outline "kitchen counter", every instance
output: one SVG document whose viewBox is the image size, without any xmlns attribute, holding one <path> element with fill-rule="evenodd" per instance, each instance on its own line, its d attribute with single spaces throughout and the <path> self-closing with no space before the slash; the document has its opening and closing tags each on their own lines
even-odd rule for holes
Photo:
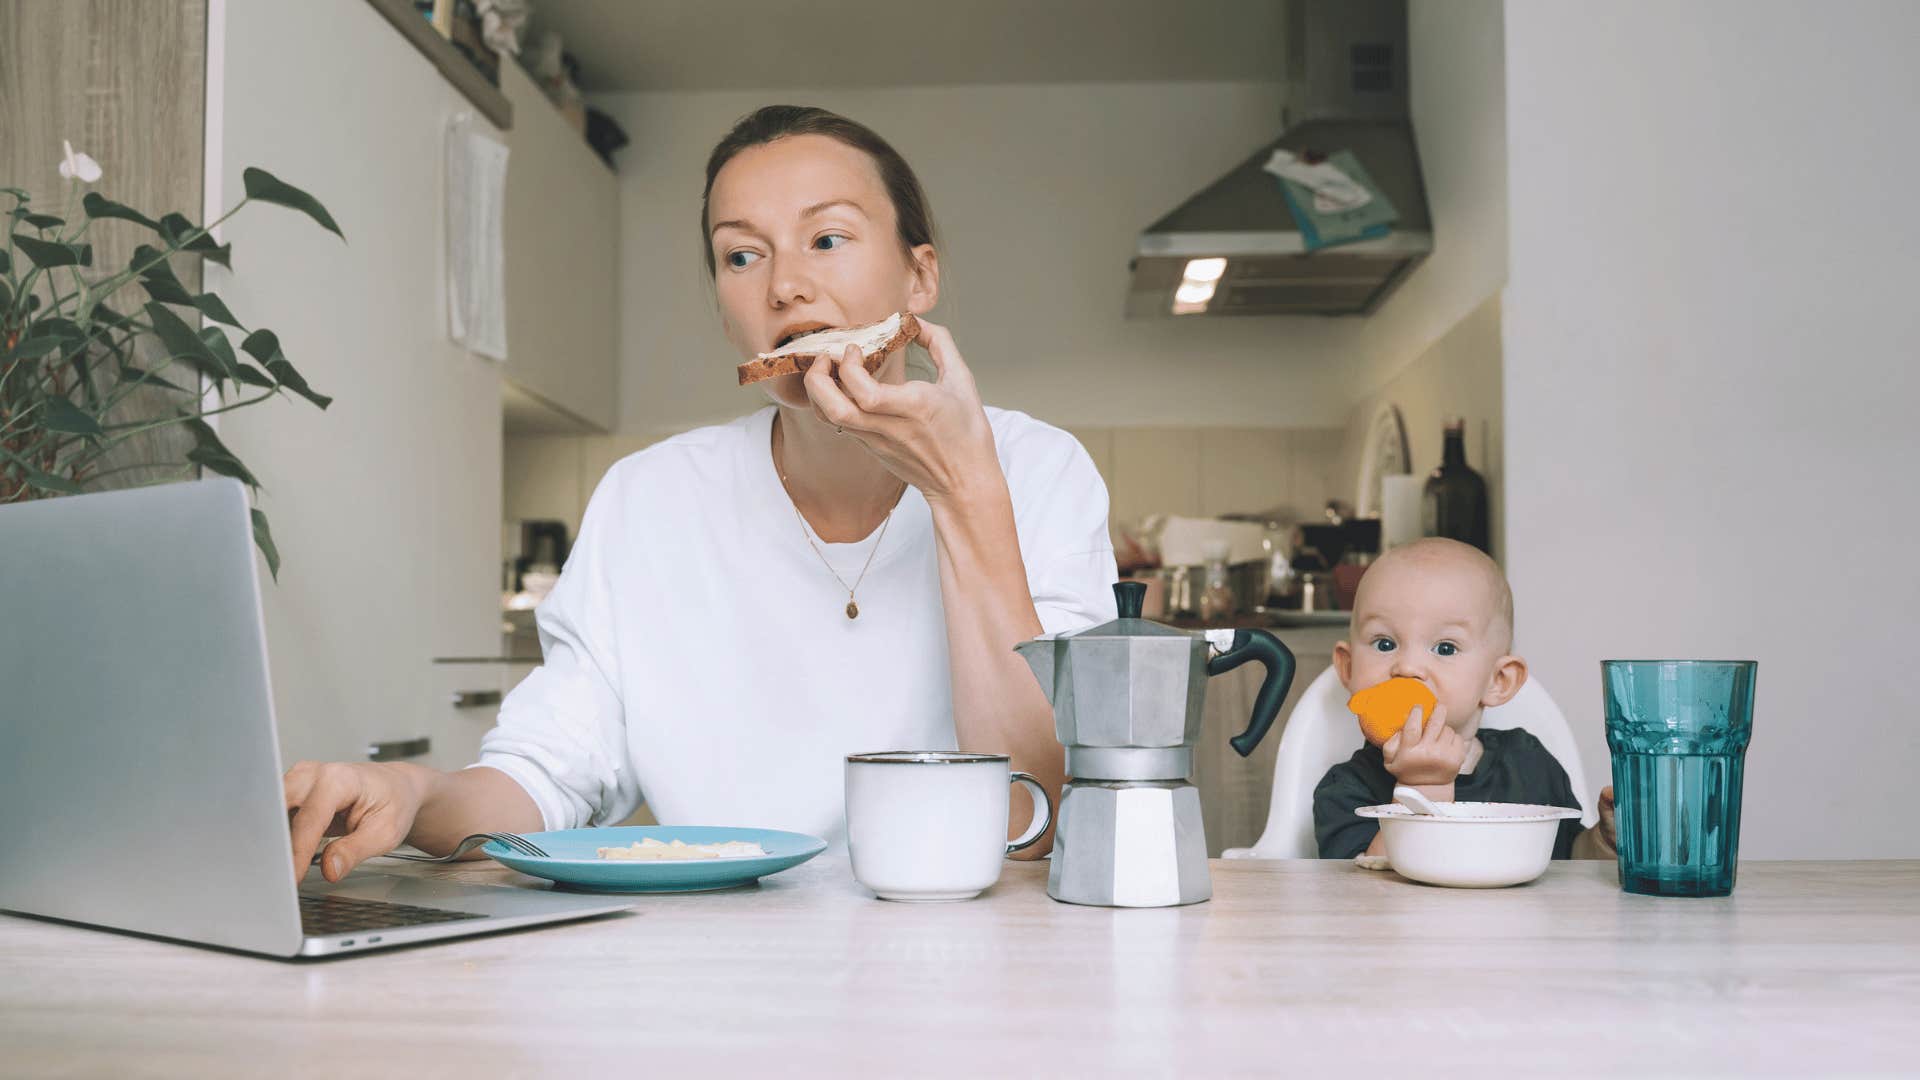
<svg viewBox="0 0 1920 1080">
<path fill-rule="evenodd" d="M 1746 863 L 1732 898 L 1676 901 L 1622 894 L 1611 863 L 1560 863 L 1532 886 L 1482 893 L 1424 887 L 1338 862 L 1215 862 L 1213 901 L 1183 909 L 1117 910 L 1059 905 L 1044 895 L 1044 864 L 1010 863 L 999 885 L 977 901 L 924 907 L 878 902 L 851 880 L 845 860 L 825 857 L 741 891 L 636 898 L 634 911 L 593 921 L 299 965 L 0 915 L 0 1075 L 531 1075 L 803 1075 L 1282 1074 L 1513 1074 L 1639 1070 L 1658 1073 L 1908 1071 L 1920 1057 L 1920 861 Z M 479 881 L 532 883 L 490 863 L 399 870 Z"/>
</svg>

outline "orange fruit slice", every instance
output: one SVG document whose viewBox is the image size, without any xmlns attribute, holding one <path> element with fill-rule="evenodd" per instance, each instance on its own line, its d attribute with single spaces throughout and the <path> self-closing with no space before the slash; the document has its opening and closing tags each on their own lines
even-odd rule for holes
<svg viewBox="0 0 1920 1080">
<path fill-rule="evenodd" d="M 1423 719 L 1431 717 L 1437 700 L 1431 690 L 1418 679 L 1396 677 L 1352 694 L 1347 707 L 1357 715 L 1364 738 L 1376 745 L 1382 745 L 1402 729 L 1414 708 L 1421 708 Z"/>
</svg>

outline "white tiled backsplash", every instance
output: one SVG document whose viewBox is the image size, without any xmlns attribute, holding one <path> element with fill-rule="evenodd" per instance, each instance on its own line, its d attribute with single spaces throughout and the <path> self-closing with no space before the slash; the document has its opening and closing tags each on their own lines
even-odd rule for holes
<svg viewBox="0 0 1920 1080">
<path fill-rule="evenodd" d="M 1351 502 L 1352 492 L 1338 485 L 1343 428 L 1171 428 L 1118 427 L 1068 429 L 1083 444 L 1108 486 L 1113 522 L 1126 522 L 1154 512 L 1198 516 L 1286 507 L 1301 521 L 1315 518 L 1331 497 Z M 564 521 L 575 535 L 587 501 L 608 467 L 667 435 L 593 436 L 555 435 L 516 436 L 505 439 L 505 519 L 554 519 Z"/>
</svg>

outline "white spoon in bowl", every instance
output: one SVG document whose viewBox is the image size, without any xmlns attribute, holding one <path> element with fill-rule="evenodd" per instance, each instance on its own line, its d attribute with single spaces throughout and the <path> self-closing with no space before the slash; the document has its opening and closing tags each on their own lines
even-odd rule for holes
<svg viewBox="0 0 1920 1080">
<path fill-rule="evenodd" d="M 1450 809 L 1434 802 L 1417 789 L 1409 786 L 1399 785 L 1393 789 L 1394 802 L 1417 815 L 1441 817 L 1450 815 Z"/>
</svg>

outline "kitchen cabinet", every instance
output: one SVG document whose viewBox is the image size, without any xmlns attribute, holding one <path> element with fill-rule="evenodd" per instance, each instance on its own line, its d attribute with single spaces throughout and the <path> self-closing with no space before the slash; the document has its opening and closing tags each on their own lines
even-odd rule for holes
<svg viewBox="0 0 1920 1080">
<path fill-rule="evenodd" d="M 517 62 L 501 64 L 501 87 L 512 106 L 514 118 L 505 197 L 505 244 L 508 354 L 504 375 L 520 390 L 598 430 L 610 431 L 616 424 L 617 302 L 619 188 L 615 175 L 563 119 Z"/>
<path fill-rule="evenodd" d="M 503 698 L 540 665 L 538 659 L 488 658 L 446 658 L 433 661 L 429 695 L 421 704 L 422 730 L 431 741 L 431 748 L 419 763 L 443 769 L 460 769 L 478 760 L 481 739 L 495 725 Z"/>
<path fill-rule="evenodd" d="M 541 664 L 538 655 L 506 657 L 444 658 L 433 661 L 428 693 L 416 712 L 420 734 L 432 744 L 419 755 L 406 758 L 419 764 L 450 770 L 467 767 L 478 759 L 481 739 L 496 724 L 503 699 Z M 644 803 L 623 821 L 610 824 L 649 825 L 658 823 Z"/>
<path fill-rule="evenodd" d="M 205 107 L 208 203 L 223 208 L 240 198 L 242 168 L 256 165 L 315 195 L 341 224 L 344 242 L 279 207 L 251 205 L 222 228 L 234 247 L 233 272 L 209 265 L 206 280 L 244 321 L 276 330 L 288 357 L 334 403 L 324 412 L 297 402 L 274 402 L 217 417 L 222 437 L 257 473 L 283 562 L 278 583 L 261 582 L 276 711 L 284 759 L 366 760 L 368 746 L 429 735 L 420 703 L 433 656 L 486 654 L 498 649 L 501 486 L 500 366 L 449 341 L 445 306 L 443 145 L 448 122 L 474 105 L 369 4 L 213 4 Z"/>
</svg>

